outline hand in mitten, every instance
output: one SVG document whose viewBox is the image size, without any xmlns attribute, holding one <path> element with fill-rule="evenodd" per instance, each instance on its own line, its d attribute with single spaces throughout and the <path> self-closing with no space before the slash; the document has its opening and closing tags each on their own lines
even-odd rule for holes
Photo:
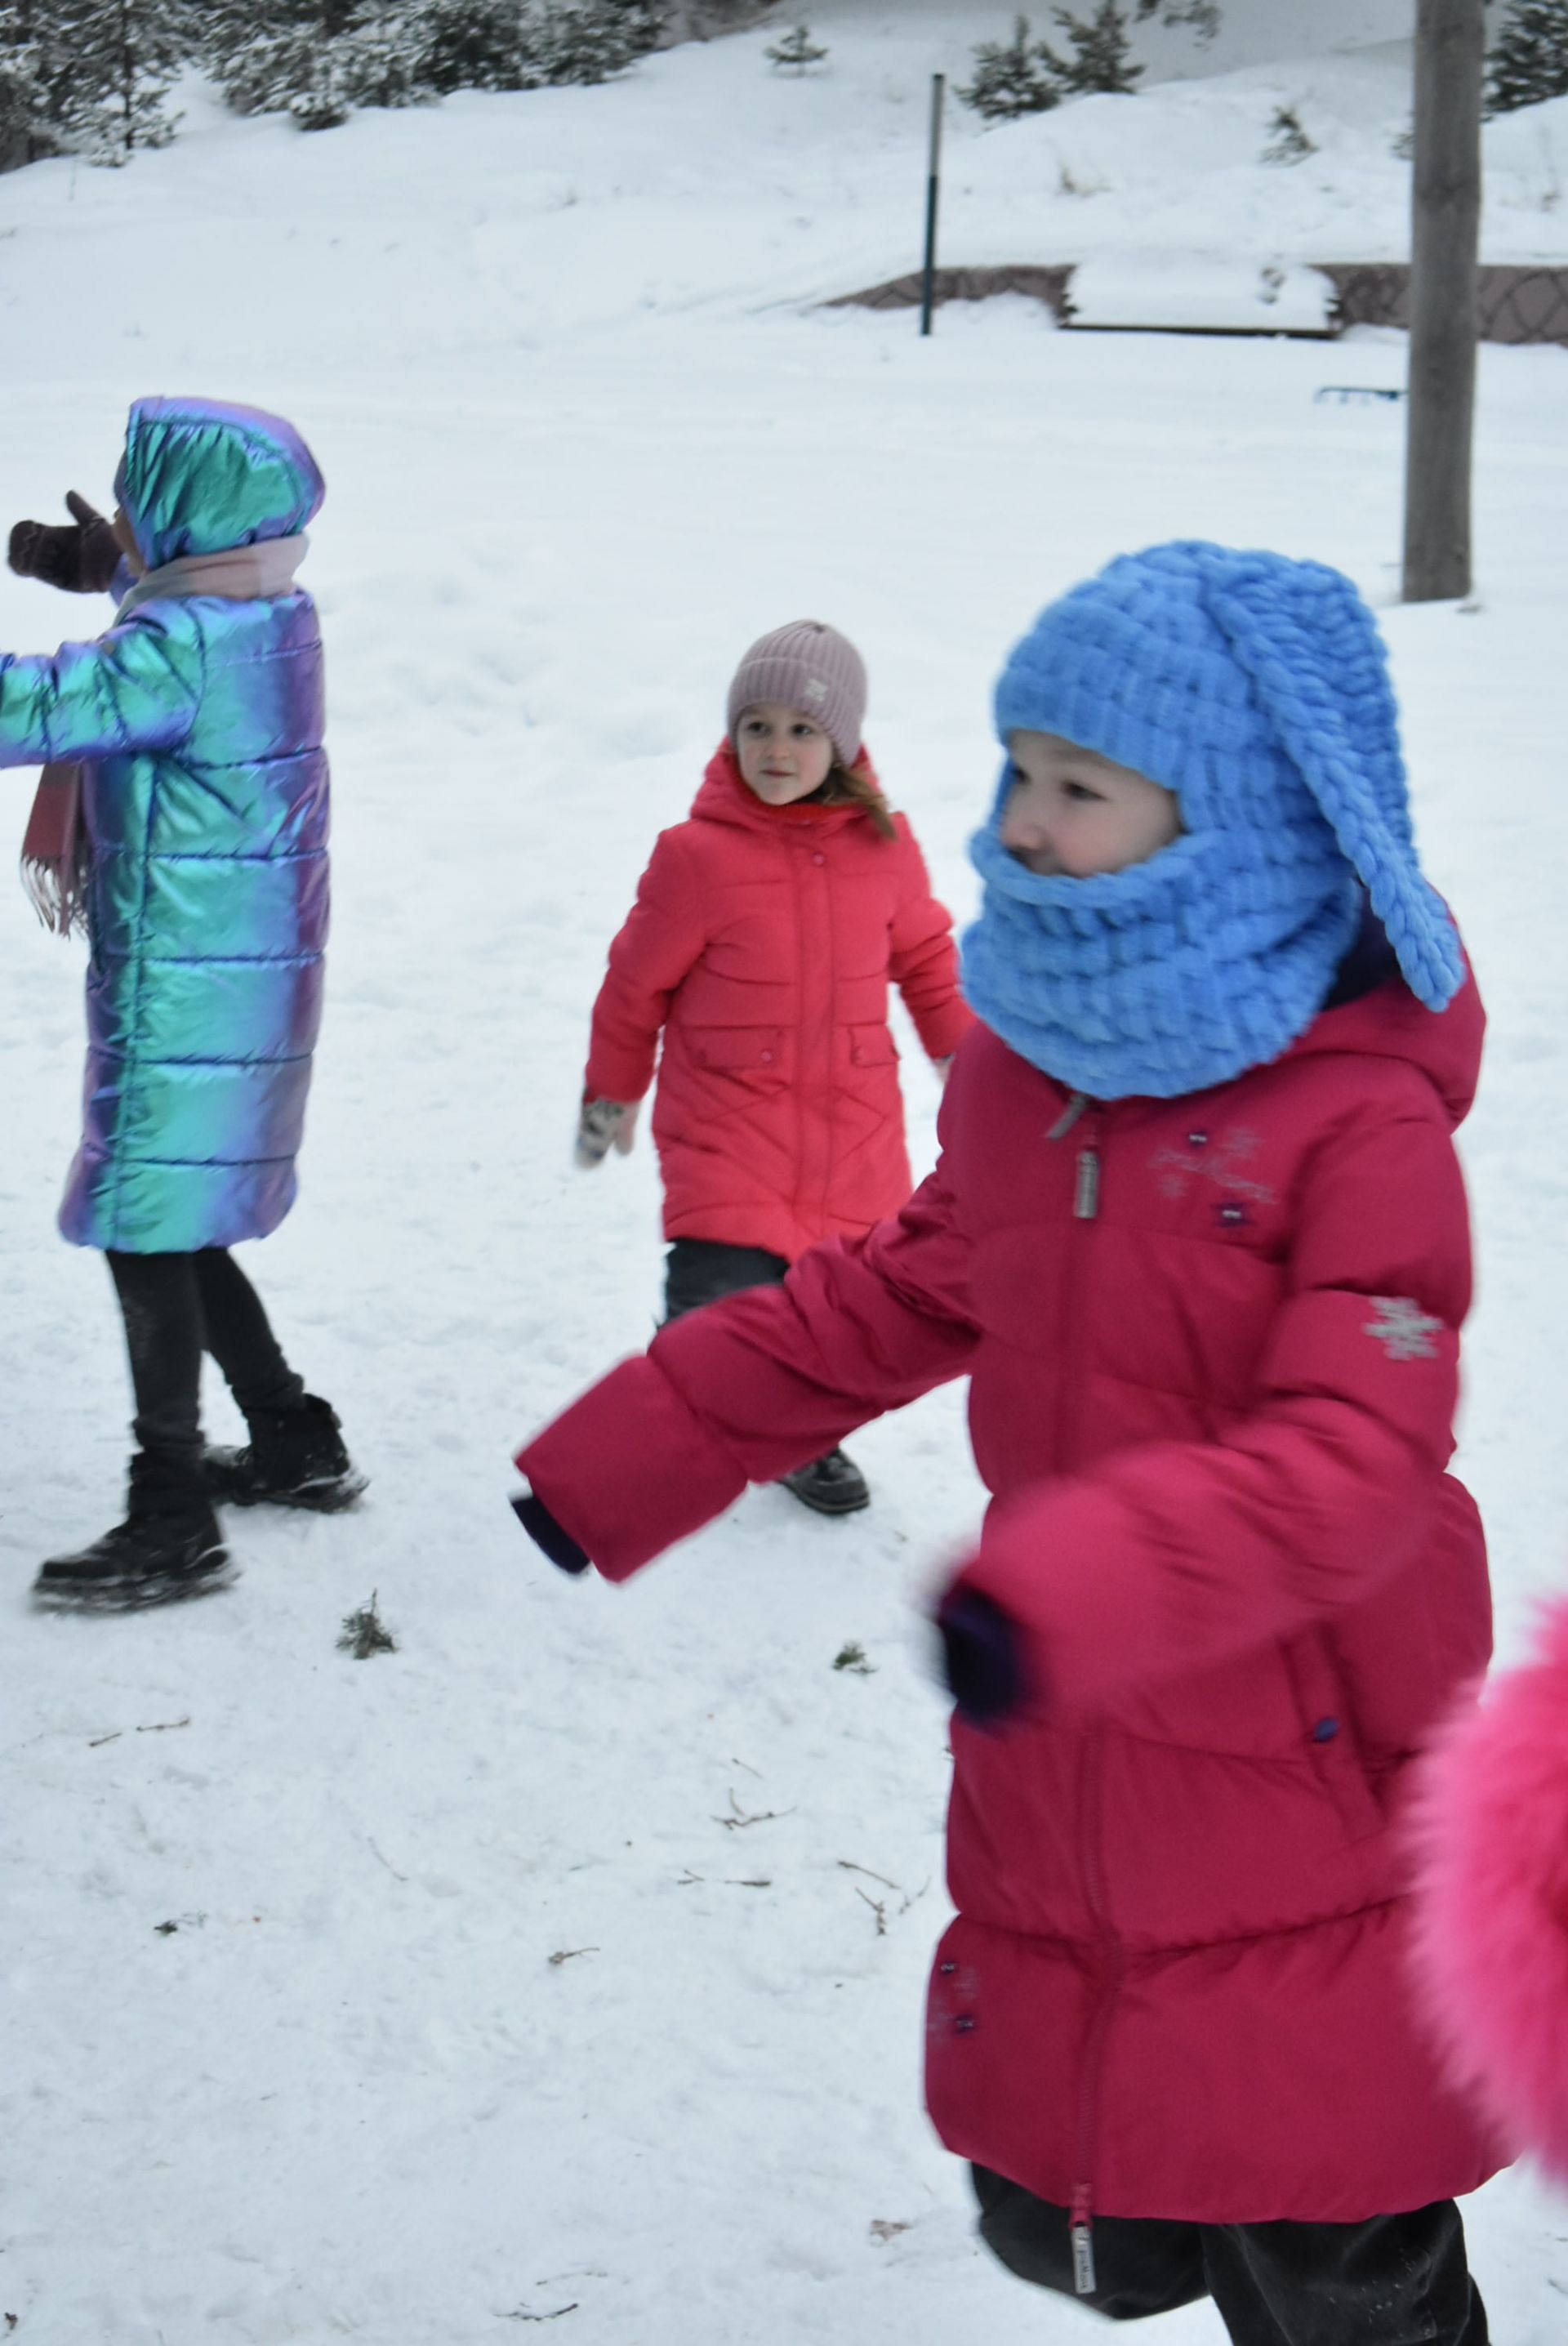
<svg viewBox="0 0 1568 2346">
<path fill-rule="evenodd" d="M 545 1506 L 543 1502 L 530 1491 L 513 1498 L 511 1505 L 524 1531 L 554 1565 L 569 1575 L 577 1576 L 590 1569 L 590 1558 Z"/>
<path fill-rule="evenodd" d="M 638 1104 L 626 1104 L 584 1096 L 575 1148 L 575 1161 L 581 1169 L 591 1169 L 599 1164 L 612 1147 L 622 1156 L 629 1154 L 634 1143 Z"/>
<path fill-rule="evenodd" d="M 33 520 L 19 521 L 10 532 L 7 556 L 9 566 L 15 573 L 74 593 L 103 593 L 110 587 L 122 556 L 113 525 L 73 489 L 65 500 L 75 520 L 69 525 L 50 525 Z"/>
<path fill-rule="evenodd" d="M 984 1728 L 999 1725 L 1022 1710 L 1033 1692 L 1023 1658 L 1022 1641 L 1010 1616 L 989 1596 L 960 1581 L 947 1591 L 937 1609 L 934 1620 L 942 1641 L 944 1678 L 961 1717 L 969 1724 Z"/>
</svg>

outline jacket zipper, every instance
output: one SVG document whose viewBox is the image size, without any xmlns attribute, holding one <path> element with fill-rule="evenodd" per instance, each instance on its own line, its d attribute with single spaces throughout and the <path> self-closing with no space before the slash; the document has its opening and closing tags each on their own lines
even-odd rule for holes
<svg viewBox="0 0 1568 2346">
<path fill-rule="evenodd" d="M 1094 2295 L 1097 2287 L 1093 2228 L 1093 2184 L 1101 2076 L 1106 2038 L 1120 1985 L 1121 1957 L 1106 1910 L 1099 1850 L 1102 1739 L 1095 1730 L 1085 1748 L 1079 1824 L 1086 1902 L 1098 1935 L 1102 1969 L 1097 2003 L 1084 2035 L 1078 2137 L 1079 2179 L 1074 2189 L 1068 2215 L 1074 2290 L 1081 2298 Z M 1074 1093 L 1047 1137 L 1053 1142 L 1064 1141 L 1087 1114 L 1090 1119 L 1079 1137 L 1074 1166 L 1073 1219 L 1090 1223 L 1098 1218 L 1101 1188 L 1101 1112 L 1082 1093 Z M 1082 1246 L 1075 1244 L 1072 1253 L 1064 1333 L 1069 1345 L 1075 1338 L 1084 1280 Z M 1063 1456 L 1076 1455 L 1072 1442 L 1064 1441 Z M 1065 1389 L 1075 1392 L 1077 1381 L 1072 1380 Z M 1076 1432 L 1063 1423 L 1064 1435 Z"/>
</svg>

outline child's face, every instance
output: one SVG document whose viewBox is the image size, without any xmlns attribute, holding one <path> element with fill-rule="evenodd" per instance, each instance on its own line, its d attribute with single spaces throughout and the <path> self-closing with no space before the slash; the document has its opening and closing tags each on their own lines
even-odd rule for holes
<svg viewBox="0 0 1568 2346">
<path fill-rule="evenodd" d="M 1082 878 L 1112 873 L 1149 859 L 1181 835 L 1176 795 L 1139 773 L 1053 734 L 1021 729 L 1010 736 L 1008 747 L 1016 779 L 1001 812 L 1000 837 L 1006 850 L 1027 869 L 1041 875 Z"/>
<path fill-rule="evenodd" d="M 749 788 L 767 804 L 781 807 L 809 796 L 826 782 L 836 755 L 830 736 L 807 714 L 778 704 L 762 704 L 744 711 L 738 725 L 735 744 L 741 774 Z"/>
</svg>

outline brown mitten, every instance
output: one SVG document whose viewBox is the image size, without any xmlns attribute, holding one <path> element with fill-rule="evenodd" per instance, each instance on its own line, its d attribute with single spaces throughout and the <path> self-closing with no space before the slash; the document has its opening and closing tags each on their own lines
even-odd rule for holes
<svg viewBox="0 0 1568 2346">
<path fill-rule="evenodd" d="M 72 525 L 49 525 L 34 520 L 20 520 L 10 531 L 7 554 L 9 566 L 15 574 L 76 593 L 103 593 L 110 586 L 122 556 L 112 525 L 75 490 L 67 493 L 66 503 L 74 518 Z"/>
</svg>

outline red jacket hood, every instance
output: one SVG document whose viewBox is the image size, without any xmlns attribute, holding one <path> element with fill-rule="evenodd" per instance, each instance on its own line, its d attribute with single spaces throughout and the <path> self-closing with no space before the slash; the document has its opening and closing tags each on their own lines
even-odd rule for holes
<svg viewBox="0 0 1568 2346">
<path fill-rule="evenodd" d="M 865 814 L 865 809 L 852 803 L 825 804 L 819 801 L 799 801 L 784 807 L 771 807 L 757 797 L 742 778 L 731 744 L 726 740 L 711 757 L 691 807 L 691 817 L 724 822 L 748 830 L 771 831 L 779 826 L 803 823 L 837 828 Z M 867 752 L 862 749 L 859 763 L 865 775 L 880 791 L 881 786 Z"/>
<path fill-rule="evenodd" d="M 1444 1103 L 1452 1125 L 1457 1127 L 1472 1106 L 1478 1084 L 1485 1016 L 1474 977 L 1467 962 L 1465 984 L 1444 1012 L 1432 1014 L 1415 997 L 1397 974 L 1356 1000 L 1321 1013 L 1286 1056 L 1344 1054 L 1400 1059 L 1414 1065 L 1427 1076 Z"/>
</svg>

